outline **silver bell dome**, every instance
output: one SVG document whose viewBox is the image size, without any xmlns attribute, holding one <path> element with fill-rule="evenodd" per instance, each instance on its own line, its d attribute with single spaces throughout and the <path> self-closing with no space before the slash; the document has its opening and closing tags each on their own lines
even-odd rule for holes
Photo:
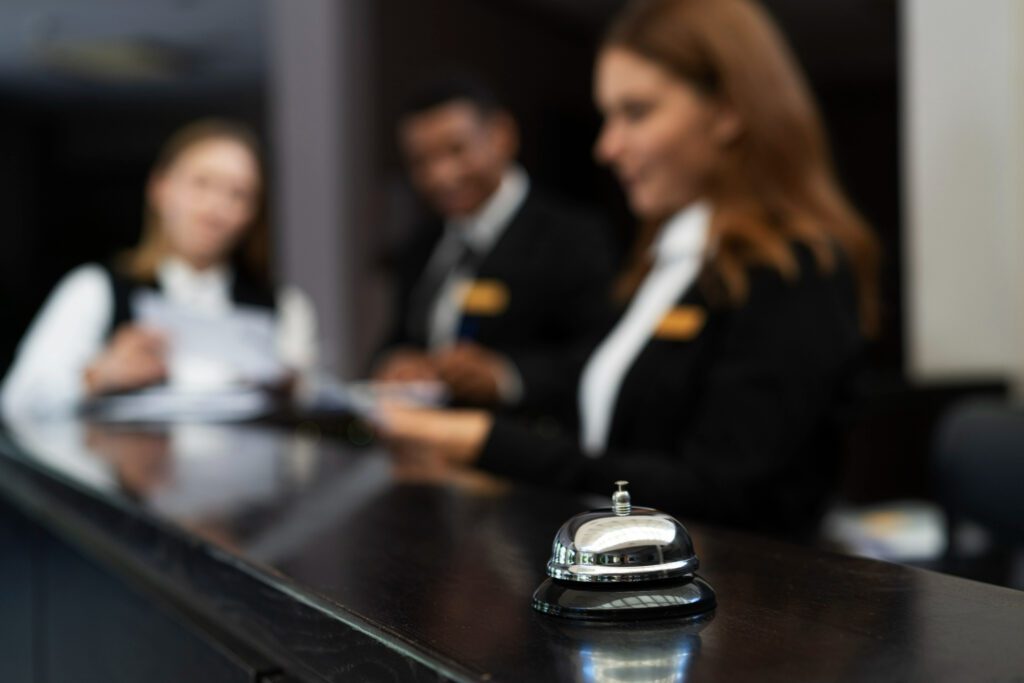
<svg viewBox="0 0 1024 683">
<path fill-rule="evenodd" d="M 587 620 L 689 617 L 709 613 L 717 603 L 711 585 L 695 574 L 698 562 L 690 535 L 682 524 L 671 516 L 650 508 L 633 507 L 624 481 L 617 481 L 611 507 L 577 514 L 562 525 L 555 537 L 547 567 L 548 577 L 533 594 L 533 607 L 544 614 Z"/>
<path fill-rule="evenodd" d="M 629 582 L 680 578 L 694 573 L 699 565 L 689 534 L 683 525 L 671 516 L 649 508 L 633 507 L 625 487 L 629 482 L 618 481 L 612 507 L 578 514 L 566 522 L 556 534 L 547 568 L 548 575 L 560 580 L 590 582 Z"/>
</svg>

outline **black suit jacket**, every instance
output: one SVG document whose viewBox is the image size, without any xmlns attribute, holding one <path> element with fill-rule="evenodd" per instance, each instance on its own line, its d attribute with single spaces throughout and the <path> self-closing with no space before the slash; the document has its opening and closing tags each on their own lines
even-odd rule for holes
<svg viewBox="0 0 1024 683">
<path fill-rule="evenodd" d="M 848 392 L 861 350 L 854 286 L 847 266 L 841 259 L 833 273 L 822 273 L 808 249 L 795 246 L 801 275 L 793 282 L 769 268 L 751 270 L 749 296 L 742 307 L 712 306 L 699 285 L 692 286 L 678 302 L 685 323 L 672 334 L 648 342 L 625 377 L 615 407 L 606 454 L 592 459 L 581 452 L 576 434 L 553 434 L 499 416 L 485 445 L 480 465 L 494 471 L 550 484 L 608 493 L 617 479 L 629 479 L 635 503 L 662 508 L 692 519 L 787 534 L 800 533 L 815 523 L 833 475 L 836 458 L 835 417 Z"/>
<path fill-rule="evenodd" d="M 609 229 L 602 221 L 544 196 L 532 188 L 504 232 L 476 269 L 475 281 L 496 284 L 507 294 L 507 302 L 490 313 L 462 314 L 460 336 L 508 356 L 521 372 L 524 387 L 523 406 L 530 412 L 544 412 L 566 405 L 576 390 L 576 364 L 568 362 L 600 337 L 608 315 L 607 303 L 613 269 L 613 254 Z M 411 243 L 399 254 L 395 269 L 397 298 L 394 321 L 383 350 L 399 346 L 426 347 L 423 331 L 410 329 L 410 320 L 425 318 L 425 311 L 414 308 L 427 302 L 414 295 L 421 284 L 425 268 L 443 232 L 443 223 L 437 218 L 419 227 Z"/>
</svg>

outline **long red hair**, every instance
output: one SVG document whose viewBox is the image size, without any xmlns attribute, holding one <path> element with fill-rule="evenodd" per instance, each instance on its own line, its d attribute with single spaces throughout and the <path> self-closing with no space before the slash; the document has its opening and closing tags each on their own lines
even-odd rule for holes
<svg viewBox="0 0 1024 683">
<path fill-rule="evenodd" d="M 822 270 L 835 268 L 834 244 L 841 249 L 852 268 L 858 287 L 859 309 L 863 330 L 875 333 L 878 321 L 877 282 L 879 248 L 868 226 L 848 200 L 835 179 L 822 121 L 802 74 L 778 29 L 762 8 L 749 0 L 632 0 L 612 23 L 602 48 L 620 47 L 656 63 L 710 97 L 722 99 L 737 113 L 744 129 L 725 151 L 724 160 L 710 180 L 709 198 L 716 209 L 711 228 L 715 245 L 708 268 L 732 303 L 741 303 L 748 293 L 748 268 L 758 265 L 773 267 L 788 278 L 800 277 L 790 241 L 807 244 Z M 652 231 L 641 229 L 631 262 L 620 284 L 626 289 L 639 284 Z"/>
</svg>

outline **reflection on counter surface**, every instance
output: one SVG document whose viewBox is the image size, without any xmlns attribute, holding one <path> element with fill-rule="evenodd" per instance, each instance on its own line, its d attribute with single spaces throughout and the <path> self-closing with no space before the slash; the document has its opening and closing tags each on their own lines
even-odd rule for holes
<svg viewBox="0 0 1024 683">
<path fill-rule="evenodd" d="M 335 518 L 352 508 L 391 479 L 391 467 L 387 457 L 328 457 L 315 431 L 290 432 L 267 427 L 205 424 L 178 424 L 143 427 L 72 421 L 21 421 L 7 426 L 24 453 L 72 481 L 111 496 L 126 498 L 159 517 L 257 561 L 272 563 L 277 555 L 318 528 L 316 523 Z M 289 515 L 275 514 L 288 509 Z"/>
<path fill-rule="evenodd" d="M 408 674 L 407 662 L 428 662 L 431 671 L 459 681 L 806 680 L 972 680 L 981 672 L 990 680 L 1006 680 L 1024 670 L 1018 640 L 1024 629 L 1024 597 L 1020 593 L 890 564 L 837 556 L 752 536 L 686 523 L 705 576 L 718 595 L 718 606 L 711 620 L 670 619 L 616 624 L 574 623 L 533 610 L 532 592 L 544 578 L 553 535 L 565 521 L 586 508 L 607 506 L 606 495 L 593 499 L 501 481 L 470 471 L 443 469 L 424 460 L 320 437 L 312 426 L 288 430 L 259 425 L 186 425 L 129 429 L 77 422 L 7 425 L 0 437 L 0 494 L 29 514 L 42 500 L 42 520 L 61 518 L 71 527 L 92 524 L 84 543 L 101 536 L 164 577 L 229 628 L 255 635 L 334 680 L 347 680 L 354 655 L 345 633 L 368 633 L 399 657 L 403 675 L 360 677 L 371 680 L 438 680 Z"/>
<path fill-rule="evenodd" d="M 552 634 L 551 647 L 556 654 L 563 680 L 581 683 L 685 683 L 691 669 L 701 650 L 700 632 L 710 623 L 712 617 L 699 617 L 692 620 L 667 620 L 639 622 L 629 632 L 599 624 L 582 625 L 559 619 L 549 619 L 546 629 Z"/>
</svg>

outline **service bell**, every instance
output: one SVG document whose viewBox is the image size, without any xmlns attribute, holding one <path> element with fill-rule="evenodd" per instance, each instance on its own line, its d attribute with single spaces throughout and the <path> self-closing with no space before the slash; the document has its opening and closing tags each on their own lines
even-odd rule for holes
<svg viewBox="0 0 1024 683">
<path fill-rule="evenodd" d="M 690 616 L 709 612 L 717 603 L 711 585 L 695 574 L 698 562 L 690 535 L 682 524 L 671 516 L 652 509 L 632 506 L 626 481 L 617 481 L 611 507 L 581 513 L 568 520 L 556 534 L 547 568 L 548 577 L 533 594 L 533 608 L 548 614 L 572 618 L 598 620 Z"/>
</svg>

